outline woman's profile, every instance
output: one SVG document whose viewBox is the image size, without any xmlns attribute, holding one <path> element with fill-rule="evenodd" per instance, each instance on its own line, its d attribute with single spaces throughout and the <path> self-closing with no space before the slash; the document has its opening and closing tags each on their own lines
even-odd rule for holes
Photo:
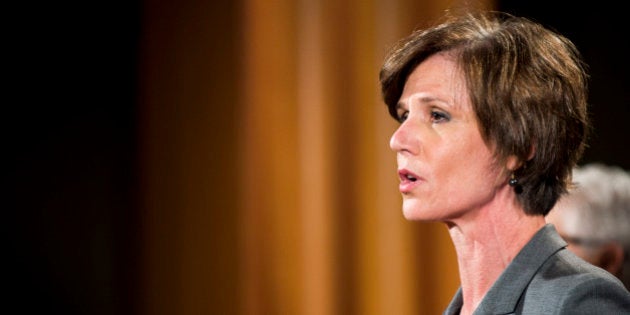
<svg viewBox="0 0 630 315">
<path fill-rule="evenodd" d="M 390 113 L 400 124 L 390 139 L 390 147 L 396 154 L 403 214 L 409 220 L 434 221 L 445 223 L 456 250 L 461 285 L 444 314 L 621 314 L 630 312 L 630 294 L 614 275 L 576 258 L 551 224 L 546 224 L 545 217 L 570 184 L 572 168 L 577 164 L 585 147 L 590 126 L 587 111 L 587 72 L 578 50 L 567 38 L 528 19 L 497 12 L 476 12 L 447 16 L 443 23 L 414 32 L 396 44 L 386 57 L 380 73 L 382 95 Z"/>
</svg>

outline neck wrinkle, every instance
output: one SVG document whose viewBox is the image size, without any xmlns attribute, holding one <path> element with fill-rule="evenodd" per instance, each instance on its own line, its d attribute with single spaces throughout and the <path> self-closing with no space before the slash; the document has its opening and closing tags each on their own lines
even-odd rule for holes
<svg viewBox="0 0 630 315">
<path fill-rule="evenodd" d="M 479 210 L 465 218 L 448 223 L 449 232 L 456 251 L 463 298 L 462 314 L 472 314 L 494 283 L 524 246 L 545 223 L 543 215 L 533 216 L 527 215 L 512 195 L 512 198 L 497 198 L 495 204 Z"/>
</svg>

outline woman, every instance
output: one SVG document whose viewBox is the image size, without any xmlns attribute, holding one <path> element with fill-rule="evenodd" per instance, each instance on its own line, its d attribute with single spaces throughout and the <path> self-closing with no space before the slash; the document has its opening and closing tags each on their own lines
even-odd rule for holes
<svg viewBox="0 0 630 315">
<path fill-rule="evenodd" d="M 445 222 L 457 253 L 461 286 L 444 314 L 621 314 L 630 312 L 630 294 L 614 276 L 583 261 L 566 249 L 566 244 L 551 225 L 546 225 L 545 217 L 561 194 L 566 193 L 572 169 L 582 155 L 589 126 L 587 116 L 587 74 L 579 53 L 568 39 L 526 19 L 496 12 L 492 13 L 473 13 L 449 17 L 440 25 L 415 32 L 397 44 L 387 56 L 380 73 L 382 93 L 390 114 L 401 123 L 391 138 L 390 146 L 396 152 L 404 215 L 407 219 Z"/>
</svg>

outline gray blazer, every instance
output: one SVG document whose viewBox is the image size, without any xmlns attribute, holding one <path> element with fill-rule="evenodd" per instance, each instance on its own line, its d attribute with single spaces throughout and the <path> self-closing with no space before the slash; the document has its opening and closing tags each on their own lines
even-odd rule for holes
<svg viewBox="0 0 630 315">
<path fill-rule="evenodd" d="M 553 225 L 547 224 L 529 241 L 492 286 L 474 312 L 475 315 L 488 314 L 528 314 L 537 315 L 546 314 L 630 314 L 630 294 L 620 281 L 611 274 L 582 260 L 566 248 L 567 244 L 559 235 Z M 448 315 L 459 314 L 463 303 L 461 287 L 456 294 L 443 314 Z"/>
</svg>

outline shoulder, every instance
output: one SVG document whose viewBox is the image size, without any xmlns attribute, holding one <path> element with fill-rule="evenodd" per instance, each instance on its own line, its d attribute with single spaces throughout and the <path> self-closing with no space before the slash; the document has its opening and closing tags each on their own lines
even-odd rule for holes
<svg viewBox="0 0 630 315">
<path fill-rule="evenodd" d="M 614 276 L 606 271 L 587 262 L 580 258 L 570 251 L 566 249 L 562 249 L 548 258 L 546 262 L 542 265 L 533 281 L 543 282 L 546 286 L 555 284 L 560 285 L 564 285 L 584 283 L 601 282 L 615 284 L 613 285 L 623 287 L 620 281 Z"/>
<path fill-rule="evenodd" d="M 528 301 L 535 302 L 541 307 L 545 308 L 545 313 L 554 314 L 561 310 L 561 313 L 580 314 L 600 313 L 607 314 L 618 314 L 630 312 L 630 294 L 618 279 L 604 270 L 584 261 L 567 250 L 560 250 L 543 264 L 530 283 L 523 297 L 522 304 L 526 309 Z"/>
</svg>

